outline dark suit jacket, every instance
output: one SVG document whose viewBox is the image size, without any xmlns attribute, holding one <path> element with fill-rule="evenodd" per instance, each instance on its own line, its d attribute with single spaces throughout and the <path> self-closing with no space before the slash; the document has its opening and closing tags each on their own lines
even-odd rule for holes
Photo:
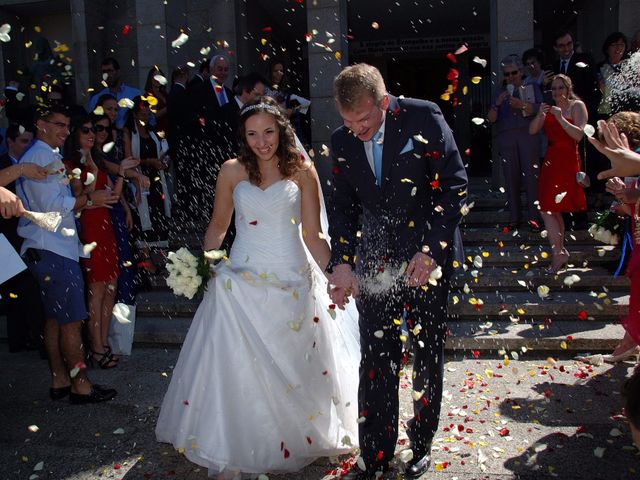
<svg viewBox="0 0 640 480">
<path fill-rule="evenodd" d="M 233 94 L 229 88 L 224 86 L 227 98 L 230 102 L 221 108 L 215 90 L 211 82 L 208 79 L 199 86 L 189 90 L 189 99 L 192 110 L 195 115 L 194 122 L 196 134 L 211 142 L 221 146 L 228 145 L 230 136 L 231 128 L 228 124 L 229 115 L 228 111 L 229 103 L 233 102 Z"/>
<path fill-rule="evenodd" d="M 174 83 L 171 88 L 167 97 L 167 112 L 169 124 L 169 128 L 167 134 L 167 138 L 170 148 L 175 149 L 179 139 L 183 138 L 192 133 L 193 129 L 193 123 L 190 114 L 188 99 L 188 95 L 186 87 L 180 84 Z"/>
<path fill-rule="evenodd" d="M 437 105 L 427 101 L 390 96 L 390 105 L 386 115 L 382 163 L 382 185 L 377 187 L 374 175 L 367 159 L 363 143 L 344 126 L 337 129 L 332 135 L 333 173 L 333 196 L 330 208 L 329 232 L 332 239 L 332 254 L 329 266 L 345 263 L 353 264 L 360 275 L 371 274 L 383 261 L 408 262 L 416 252 L 428 247 L 428 253 L 446 273 L 450 268 L 450 255 L 455 243 L 460 248 L 458 225 L 462 217 L 461 208 L 466 201 L 467 175 L 451 131 Z M 357 238 L 362 216 L 361 239 Z M 427 140 L 427 144 L 415 138 L 419 135 Z M 357 262 L 353 262 L 358 245 Z M 412 142 L 413 148 L 405 150 Z"/>
<path fill-rule="evenodd" d="M 198 73 L 199 74 L 194 75 L 194 77 L 188 81 L 187 85 L 187 89 L 191 89 L 199 86 L 203 84 L 204 80 L 204 77 L 202 76 Z"/>
<path fill-rule="evenodd" d="M 584 101 L 590 115 L 595 114 L 600 98 L 600 93 L 598 87 L 595 65 L 590 55 L 583 53 L 574 52 L 569 62 L 567 69 L 567 74 L 571 79 L 574 85 L 574 92 Z M 554 69 L 555 73 L 560 73 L 561 60 L 558 59 L 554 65 Z M 579 67 L 575 65 L 581 62 L 587 66 Z"/>
</svg>

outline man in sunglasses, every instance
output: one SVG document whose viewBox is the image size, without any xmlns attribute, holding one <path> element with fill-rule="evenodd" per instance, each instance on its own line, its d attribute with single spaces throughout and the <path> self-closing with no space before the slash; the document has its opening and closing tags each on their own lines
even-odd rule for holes
<svg viewBox="0 0 640 480">
<path fill-rule="evenodd" d="M 35 115 L 36 140 L 20 159 L 18 165 L 30 163 L 44 167 L 49 174 L 43 179 L 20 178 L 15 190 L 26 210 L 37 212 L 59 212 L 63 218 L 57 231 L 51 232 L 23 217 L 19 219 L 18 234 L 24 238 L 20 253 L 38 284 L 45 311 L 44 341 L 52 377 L 52 383 L 49 393 L 51 400 L 58 400 L 68 396 L 72 404 L 96 403 L 112 399 L 116 394 L 116 390 L 91 384 L 85 373 L 84 356 L 81 333 L 81 323 L 87 316 L 84 294 L 84 284 L 78 258 L 82 249 L 76 229 L 75 212 L 91 206 L 107 206 L 117 202 L 119 197 L 108 190 L 98 190 L 75 198 L 68 184 L 68 177 L 59 152 L 69 134 L 69 114 L 63 106 L 40 108 Z"/>
<path fill-rule="evenodd" d="M 142 95 L 142 92 L 137 88 L 127 85 L 122 81 L 119 62 L 115 58 L 109 57 L 103 60 L 101 66 L 101 71 L 102 79 L 101 84 L 107 87 L 92 96 L 87 108 L 87 112 L 93 112 L 101 96 L 105 94 L 112 94 L 119 102 L 123 99 L 132 99 L 137 96 Z M 123 128 L 129 108 L 120 106 L 115 124 L 117 128 Z"/>
</svg>

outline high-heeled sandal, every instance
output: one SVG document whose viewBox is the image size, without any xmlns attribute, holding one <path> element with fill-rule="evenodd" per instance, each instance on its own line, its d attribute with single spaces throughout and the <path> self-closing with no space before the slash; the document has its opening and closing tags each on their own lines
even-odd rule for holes
<svg viewBox="0 0 640 480">
<path fill-rule="evenodd" d="M 636 357 L 636 362 L 638 362 L 640 355 L 640 346 L 637 345 L 617 355 L 610 354 L 606 355 L 603 355 L 603 361 L 607 363 L 618 363 L 626 360 L 633 357 Z"/>
<path fill-rule="evenodd" d="M 113 352 L 111 347 L 108 345 L 103 345 L 104 348 L 106 353 L 112 356 L 112 361 L 117 363 L 120 359 L 121 358 L 117 357 L 116 356 Z"/>
<path fill-rule="evenodd" d="M 113 356 L 110 352 L 106 352 L 101 353 L 90 350 L 90 355 L 89 353 L 88 359 L 93 368 L 94 362 L 102 369 L 109 369 L 117 367 L 117 361 L 114 361 Z"/>
<path fill-rule="evenodd" d="M 551 265 L 545 269 L 546 272 L 552 274 L 556 274 L 566 266 L 568 262 L 569 258 L 569 253 L 565 248 L 558 254 L 553 254 Z"/>
</svg>

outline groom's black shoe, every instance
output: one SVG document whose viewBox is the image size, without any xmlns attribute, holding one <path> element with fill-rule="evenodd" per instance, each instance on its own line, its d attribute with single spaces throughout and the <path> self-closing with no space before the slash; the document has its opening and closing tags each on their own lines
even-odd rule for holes
<svg viewBox="0 0 640 480">
<path fill-rule="evenodd" d="M 430 453 L 428 453 L 421 457 L 417 456 L 408 463 L 405 471 L 405 475 L 409 478 L 418 478 L 429 470 L 430 465 L 431 461 L 431 457 Z"/>
<path fill-rule="evenodd" d="M 369 472 L 363 471 L 356 465 L 354 465 L 349 472 L 344 475 L 340 477 L 340 480 L 384 480 L 391 477 L 391 473 L 387 471 L 383 473 L 381 472 L 377 474 L 375 473 L 373 474 Z"/>
</svg>

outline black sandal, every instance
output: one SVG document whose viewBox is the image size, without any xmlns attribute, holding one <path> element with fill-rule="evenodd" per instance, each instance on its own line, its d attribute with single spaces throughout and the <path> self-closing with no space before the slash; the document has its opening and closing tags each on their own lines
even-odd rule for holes
<svg viewBox="0 0 640 480">
<path fill-rule="evenodd" d="M 110 351 L 106 351 L 103 353 L 99 353 L 91 350 L 88 358 L 93 367 L 95 362 L 102 369 L 109 369 L 117 367 L 117 361 L 114 360 L 112 355 Z"/>
</svg>

